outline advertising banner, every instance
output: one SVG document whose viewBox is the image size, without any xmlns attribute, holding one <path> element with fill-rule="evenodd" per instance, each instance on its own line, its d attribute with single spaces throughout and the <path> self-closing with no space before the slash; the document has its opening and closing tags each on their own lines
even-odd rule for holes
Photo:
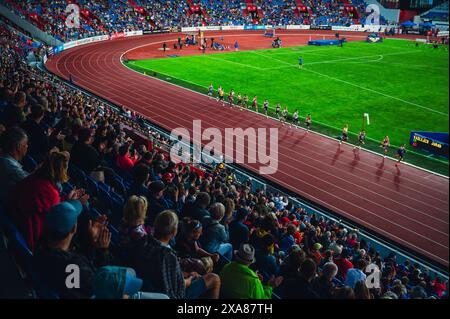
<svg viewBox="0 0 450 319">
<path fill-rule="evenodd" d="M 412 131 L 410 137 L 410 144 L 415 148 L 430 152 L 433 154 L 447 158 L 448 158 L 449 154 L 449 147 L 448 143 L 449 141 L 449 133 L 430 132 L 426 132 Z"/>
</svg>

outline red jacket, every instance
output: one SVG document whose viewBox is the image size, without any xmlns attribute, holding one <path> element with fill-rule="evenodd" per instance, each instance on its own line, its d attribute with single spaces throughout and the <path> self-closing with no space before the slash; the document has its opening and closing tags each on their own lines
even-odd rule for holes
<svg viewBox="0 0 450 319">
<path fill-rule="evenodd" d="M 37 242 L 44 232 L 44 221 L 45 213 L 53 206 L 61 202 L 60 195 L 58 190 L 51 181 L 39 178 L 35 175 L 31 175 L 18 183 L 13 193 L 11 206 L 11 211 L 14 220 L 18 228 L 25 238 L 31 250 L 34 251 Z"/>
<path fill-rule="evenodd" d="M 135 164 L 138 161 L 135 159 L 131 159 L 127 153 L 125 156 L 118 156 L 116 162 L 117 167 L 125 171 L 130 172 L 133 168 Z"/>
<path fill-rule="evenodd" d="M 338 272 L 339 274 L 343 279 L 345 282 L 347 271 L 351 268 L 353 268 L 353 264 L 348 259 L 344 258 L 339 258 L 334 261 L 336 265 L 338 268 Z"/>
</svg>

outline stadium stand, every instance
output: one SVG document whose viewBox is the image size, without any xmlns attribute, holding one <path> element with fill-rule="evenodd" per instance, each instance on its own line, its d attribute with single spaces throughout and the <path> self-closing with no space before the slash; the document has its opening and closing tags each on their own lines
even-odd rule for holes
<svg viewBox="0 0 450 319">
<path fill-rule="evenodd" d="M 449 22 L 449 2 L 447 1 L 441 4 L 422 14 L 421 13 L 421 18 L 424 19 L 429 19 L 435 21 Z"/>
<path fill-rule="evenodd" d="M 173 27 L 185 27 L 211 25 L 233 25 L 256 24 L 274 25 L 301 24 L 346 26 L 365 22 L 365 2 L 361 0 L 291 0 L 287 1 L 275 0 L 262 0 L 246 3 L 239 0 L 203 0 L 198 2 L 181 0 L 164 1 L 160 0 L 142 1 L 114 0 L 102 1 L 87 1 L 81 0 L 76 2 L 80 8 L 80 19 L 82 27 L 78 29 L 68 28 L 65 23 L 68 15 L 65 11 L 69 2 L 60 1 L 23 0 L 17 1 L 5 0 L 4 4 L 17 14 L 63 42 L 104 34 L 110 34 L 126 31 L 162 29 Z M 253 18 L 247 9 L 248 4 L 258 9 Z M 381 21 L 386 22 L 382 16 Z"/>
<path fill-rule="evenodd" d="M 251 180 L 242 178 L 242 173 L 222 164 L 211 166 L 176 165 L 170 161 L 168 151 L 172 143 L 169 138 L 131 111 L 118 108 L 87 94 L 43 71 L 23 62 L 29 51 L 39 55 L 41 49 L 22 42 L 20 33 L 0 24 L 0 182 L 1 226 L 5 247 L 0 247 L 2 255 L 7 249 L 35 298 L 122 298 L 124 293 L 114 288 L 113 276 L 128 280 L 143 279 L 142 289 L 128 290 L 129 297 L 137 299 L 186 298 L 304 298 L 369 299 L 447 298 L 447 282 L 408 260 L 398 262 L 396 252 L 380 252 L 373 243 L 333 219 L 320 216 L 297 205 L 281 193 L 256 187 Z M 44 20 L 43 28 L 65 39 L 118 28 L 135 28 L 134 19 L 139 17 L 132 11 L 121 10 L 126 2 L 109 3 L 109 8 L 90 6 L 88 12 L 110 12 L 108 21 L 91 16 L 93 31 L 86 30 L 77 35 L 65 33 L 60 17 L 50 15 L 44 2 L 28 1 L 28 8 L 34 8 Z M 150 20 L 161 25 L 186 22 L 185 6 L 176 1 L 163 2 L 175 11 L 169 13 L 161 0 Z M 237 1 L 230 1 L 225 13 L 216 14 L 221 1 L 201 2 L 213 23 L 231 23 L 230 17 L 239 7 Z M 315 23 L 346 23 L 351 18 L 323 13 L 335 5 L 327 0 L 312 13 Z M 80 265 L 83 288 L 74 292 L 65 286 L 65 266 L 72 263 Z M 368 289 L 365 284 L 367 265 L 376 265 L 381 271 L 381 287 Z M 269 13 L 266 6 L 264 19 L 301 19 L 277 2 L 279 13 Z M 54 12 L 60 12 L 62 2 L 51 1 Z M 117 22 L 118 12 L 125 19 Z"/>
</svg>

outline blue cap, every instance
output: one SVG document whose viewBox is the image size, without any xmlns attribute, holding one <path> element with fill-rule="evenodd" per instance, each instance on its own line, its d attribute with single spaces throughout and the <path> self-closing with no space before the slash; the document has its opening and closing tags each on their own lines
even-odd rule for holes
<svg viewBox="0 0 450 319">
<path fill-rule="evenodd" d="M 128 268 L 127 271 L 126 277 L 124 291 L 123 289 L 123 294 L 127 294 L 127 295 L 131 296 L 137 293 L 141 290 L 144 281 L 139 278 L 137 278 L 135 273 Z"/>
<path fill-rule="evenodd" d="M 96 299 L 122 299 L 124 294 L 131 296 L 139 292 L 143 284 L 143 280 L 137 278 L 135 272 L 130 268 L 111 266 L 107 266 L 99 269 L 96 273 L 94 279 L 94 294 Z"/>
<path fill-rule="evenodd" d="M 46 230 L 49 234 L 53 234 L 63 236 L 68 235 L 73 228 L 77 222 L 78 217 L 81 213 L 83 208 L 81 202 L 78 200 L 69 200 L 60 203 L 51 207 L 49 211 L 45 216 L 45 222 Z"/>
</svg>

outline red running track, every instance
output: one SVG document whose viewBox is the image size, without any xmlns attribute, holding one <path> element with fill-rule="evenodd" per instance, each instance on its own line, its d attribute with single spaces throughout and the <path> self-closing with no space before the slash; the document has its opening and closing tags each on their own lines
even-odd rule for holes
<svg viewBox="0 0 450 319">
<path fill-rule="evenodd" d="M 365 151 L 354 153 L 351 146 L 343 145 L 339 148 L 335 140 L 312 133 L 306 134 L 304 130 L 288 128 L 278 122 L 250 112 L 222 106 L 200 94 L 144 76 L 128 69 L 121 62 L 121 56 L 131 49 L 154 43 L 154 51 L 164 41 L 170 42 L 177 39 L 177 34 L 165 34 L 121 39 L 74 48 L 51 58 L 46 67 L 52 72 L 67 79 L 72 74 L 76 84 L 114 103 L 136 111 L 168 131 L 178 127 L 192 128 L 192 120 L 202 120 L 203 127 L 232 128 L 240 127 L 279 128 L 279 165 L 277 173 L 265 177 L 278 184 L 396 243 L 447 267 L 449 258 L 449 201 L 449 179 L 406 165 L 396 168 L 393 161 Z M 244 164 L 245 168 L 257 173 L 258 165 Z M 303 43 L 309 37 L 309 33 L 303 33 Z"/>
</svg>

